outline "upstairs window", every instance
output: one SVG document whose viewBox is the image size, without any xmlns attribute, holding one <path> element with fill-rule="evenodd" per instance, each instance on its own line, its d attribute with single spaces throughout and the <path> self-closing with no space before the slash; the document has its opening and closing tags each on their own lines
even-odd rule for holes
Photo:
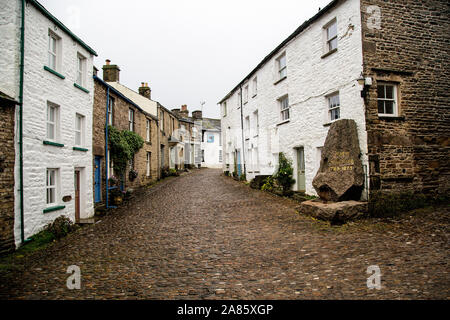
<svg viewBox="0 0 450 320">
<path fill-rule="evenodd" d="M 115 101 L 113 97 L 110 96 L 109 98 L 108 107 L 108 123 L 109 125 L 113 125 L 113 119 L 114 105 Z"/>
<path fill-rule="evenodd" d="M 253 82 L 253 96 L 254 98 L 257 94 L 257 77 L 255 77 L 252 82 Z"/>
<path fill-rule="evenodd" d="M 278 69 L 278 73 L 279 77 L 278 77 L 280 80 L 286 77 L 287 75 L 286 55 L 285 53 L 284 53 L 277 59 Z"/>
<path fill-rule="evenodd" d="M 289 100 L 287 95 L 279 100 L 280 106 L 281 117 L 280 117 L 282 122 L 285 121 L 289 120 L 290 119 Z"/>
<path fill-rule="evenodd" d="M 134 131 L 134 111 L 133 109 L 129 109 L 129 131 Z"/>
<path fill-rule="evenodd" d="M 328 101 L 328 117 L 329 121 L 334 121 L 340 118 L 340 102 L 339 93 L 335 93 L 327 97 Z"/>
<path fill-rule="evenodd" d="M 248 115 L 245 119 L 245 138 L 249 138 L 250 134 L 250 118 Z"/>
<path fill-rule="evenodd" d="M 84 116 L 80 115 L 81 114 L 76 114 L 75 121 L 75 146 L 82 146 L 84 142 Z"/>
<path fill-rule="evenodd" d="M 378 84 L 377 88 L 378 96 L 377 98 L 378 102 L 378 114 L 382 116 L 397 116 L 398 114 L 397 90 L 397 85 L 388 83 L 381 83 L 383 84 Z"/>
<path fill-rule="evenodd" d="M 146 121 L 146 141 L 149 142 L 150 142 L 151 138 L 151 122 L 148 118 Z"/>
<path fill-rule="evenodd" d="M 326 53 L 338 48 L 337 47 L 338 43 L 337 42 L 337 22 L 338 21 L 334 20 L 331 22 L 325 27 L 326 31 Z"/>
<path fill-rule="evenodd" d="M 77 78 L 76 83 L 81 86 L 84 86 L 85 78 L 86 62 L 86 58 L 84 57 L 80 54 L 78 54 L 77 57 Z"/>
<path fill-rule="evenodd" d="M 244 103 L 247 103 L 248 101 L 249 91 L 249 87 L 247 84 L 244 88 Z"/>
<path fill-rule="evenodd" d="M 50 31 L 49 30 L 48 39 L 48 67 L 56 71 L 57 70 L 59 55 L 59 44 L 60 38 Z"/>
<path fill-rule="evenodd" d="M 254 123 L 255 127 L 254 134 L 255 137 L 259 135 L 259 120 L 258 111 L 257 109 L 254 113 Z"/>
<path fill-rule="evenodd" d="M 58 106 L 51 103 L 47 103 L 47 121 L 46 139 L 51 141 L 55 141 L 58 139 L 59 121 L 59 108 Z"/>
<path fill-rule="evenodd" d="M 226 117 L 227 115 L 227 104 L 225 101 L 223 104 L 223 117 Z"/>
</svg>

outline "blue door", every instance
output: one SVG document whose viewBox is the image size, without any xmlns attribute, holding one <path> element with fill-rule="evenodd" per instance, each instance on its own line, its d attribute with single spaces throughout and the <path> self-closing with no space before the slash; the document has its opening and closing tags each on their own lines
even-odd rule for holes
<svg viewBox="0 0 450 320">
<path fill-rule="evenodd" d="M 101 157 L 97 156 L 95 158 L 95 174 L 94 189 L 95 199 L 95 203 L 97 203 L 101 201 Z"/>
<path fill-rule="evenodd" d="M 238 175 L 241 176 L 241 162 L 240 151 L 237 151 L 237 165 Z"/>
</svg>

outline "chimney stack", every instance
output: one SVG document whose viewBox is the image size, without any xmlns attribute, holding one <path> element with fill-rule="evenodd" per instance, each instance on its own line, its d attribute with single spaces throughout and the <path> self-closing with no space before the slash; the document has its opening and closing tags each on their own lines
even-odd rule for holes
<svg viewBox="0 0 450 320">
<path fill-rule="evenodd" d="M 148 83 L 146 83 L 142 82 L 141 85 L 138 90 L 140 95 L 141 95 L 149 99 L 151 99 L 151 89 L 148 85 Z"/>
<path fill-rule="evenodd" d="M 197 111 L 193 111 L 192 114 L 192 118 L 193 116 L 194 120 L 201 120 L 202 118 L 202 111 L 198 110 Z"/>
<path fill-rule="evenodd" d="M 187 118 L 189 116 L 189 112 L 187 108 L 187 105 L 182 105 L 181 107 L 181 111 L 179 112 L 181 117 Z"/>
<path fill-rule="evenodd" d="M 108 59 L 107 59 L 105 64 L 102 69 L 103 69 L 103 80 L 106 82 L 119 82 L 120 68 L 116 65 L 111 65 L 110 62 L 112 62 Z"/>
</svg>

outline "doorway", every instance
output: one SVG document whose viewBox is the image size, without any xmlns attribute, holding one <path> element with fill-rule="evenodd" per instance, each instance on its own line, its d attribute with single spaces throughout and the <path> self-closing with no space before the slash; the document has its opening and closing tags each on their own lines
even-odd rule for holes
<svg viewBox="0 0 450 320">
<path fill-rule="evenodd" d="M 80 172 L 79 170 L 75 170 L 74 176 L 75 188 L 75 221 L 76 223 L 80 223 Z"/>
<path fill-rule="evenodd" d="M 96 156 L 94 166 L 95 166 L 94 177 L 94 187 L 95 199 L 95 203 L 99 203 L 101 200 L 101 158 L 100 156 Z"/>
<path fill-rule="evenodd" d="M 301 147 L 297 148 L 297 190 L 301 192 L 305 192 L 306 190 L 306 185 L 305 166 L 305 162 L 304 147 Z"/>
</svg>

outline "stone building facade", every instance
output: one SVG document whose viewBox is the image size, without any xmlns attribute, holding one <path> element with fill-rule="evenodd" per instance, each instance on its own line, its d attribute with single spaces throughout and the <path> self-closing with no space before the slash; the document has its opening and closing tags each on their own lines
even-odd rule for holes
<svg viewBox="0 0 450 320">
<path fill-rule="evenodd" d="M 14 176 L 15 158 L 15 142 L 14 142 L 16 103 L 13 99 L 0 92 L 0 253 L 11 251 L 15 249 L 14 230 L 14 192 L 15 180 Z"/>
<path fill-rule="evenodd" d="M 370 165 L 370 190 L 400 191 L 417 190 L 429 195 L 447 194 L 450 187 L 450 124 L 449 101 L 450 83 L 447 78 L 450 71 L 449 63 L 450 23 L 448 14 L 450 7 L 449 1 L 430 0 L 424 1 L 403 0 L 392 2 L 372 0 L 361 0 L 363 62 L 364 76 L 374 79 L 366 96 L 366 124 L 368 135 L 368 153 Z M 381 88 L 386 85 L 392 86 L 395 91 L 395 102 L 392 114 L 381 114 L 378 109 Z"/>
<path fill-rule="evenodd" d="M 16 247 L 62 214 L 75 222 L 92 217 L 94 213 L 92 197 L 92 140 L 91 133 L 92 121 L 93 87 L 92 73 L 95 51 L 74 34 L 37 1 L 28 0 L 22 11 L 22 2 L 18 0 L 11 1 L 1 0 L 0 20 L 4 22 L 0 28 L 0 43 L 8 44 L 0 50 L 0 65 L 7 65 L 0 78 L 0 90 L 20 102 L 20 75 L 23 75 L 23 161 L 15 161 L 15 185 L 19 186 L 20 168 L 23 168 L 23 188 L 14 188 L 15 207 L 14 230 Z M 22 17 L 24 17 L 24 36 L 23 51 L 21 37 Z M 19 142 L 16 138 L 16 159 L 19 159 Z M 20 67 L 20 58 L 23 52 L 24 60 L 23 73 Z"/>
<path fill-rule="evenodd" d="M 112 176 L 119 178 L 123 181 L 122 188 L 125 190 L 142 186 L 152 182 L 158 179 L 159 170 L 158 163 L 158 151 L 157 147 L 158 133 L 158 125 L 156 117 L 148 113 L 113 87 L 94 75 L 95 87 L 94 103 L 93 144 L 93 161 L 94 201 L 96 205 L 104 204 L 106 199 L 107 173 L 108 170 L 108 179 Z M 111 152 L 108 153 L 108 166 L 106 162 L 106 123 L 120 130 L 128 130 L 133 131 L 142 137 L 144 141 L 143 147 L 135 154 L 134 159 L 129 165 L 123 177 L 118 177 L 118 173 L 114 171 L 114 165 L 111 159 Z M 137 178 L 130 179 L 129 171 L 132 169 L 138 173 Z M 107 122 L 107 107 L 109 112 Z"/>
<path fill-rule="evenodd" d="M 449 68 L 447 61 L 449 37 L 448 1 L 436 0 L 417 2 L 410 0 L 392 1 L 370 0 L 334 0 L 301 26 L 275 49 L 247 76 L 219 102 L 222 115 L 222 132 L 224 144 L 224 171 L 232 171 L 236 168 L 250 179 L 258 175 L 272 175 L 276 169 L 278 152 L 283 152 L 293 161 L 295 185 L 293 189 L 316 195 L 311 183 L 320 166 L 321 152 L 330 123 L 338 119 L 352 119 L 356 122 L 365 177 L 365 188 L 362 199 L 367 199 L 370 191 L 402 192 L 411 191 L 431 194 L 438 192 L 445 195 L 449 189 L 449 138 L 450 134 L 448 106 L 449 81 L 445 78 Z"/>
<path fill-rule="evenodd" d="M 163 176 L 167 173 L 169 169 L 175 169 L 179 170 L 184 169 L 184 143 L 182 143 L 180 133 L 180 123 L 177 115 L 158 103 L 159 138 L 160 148 L 160 160 L 161 176 Z"/>
</svg>

